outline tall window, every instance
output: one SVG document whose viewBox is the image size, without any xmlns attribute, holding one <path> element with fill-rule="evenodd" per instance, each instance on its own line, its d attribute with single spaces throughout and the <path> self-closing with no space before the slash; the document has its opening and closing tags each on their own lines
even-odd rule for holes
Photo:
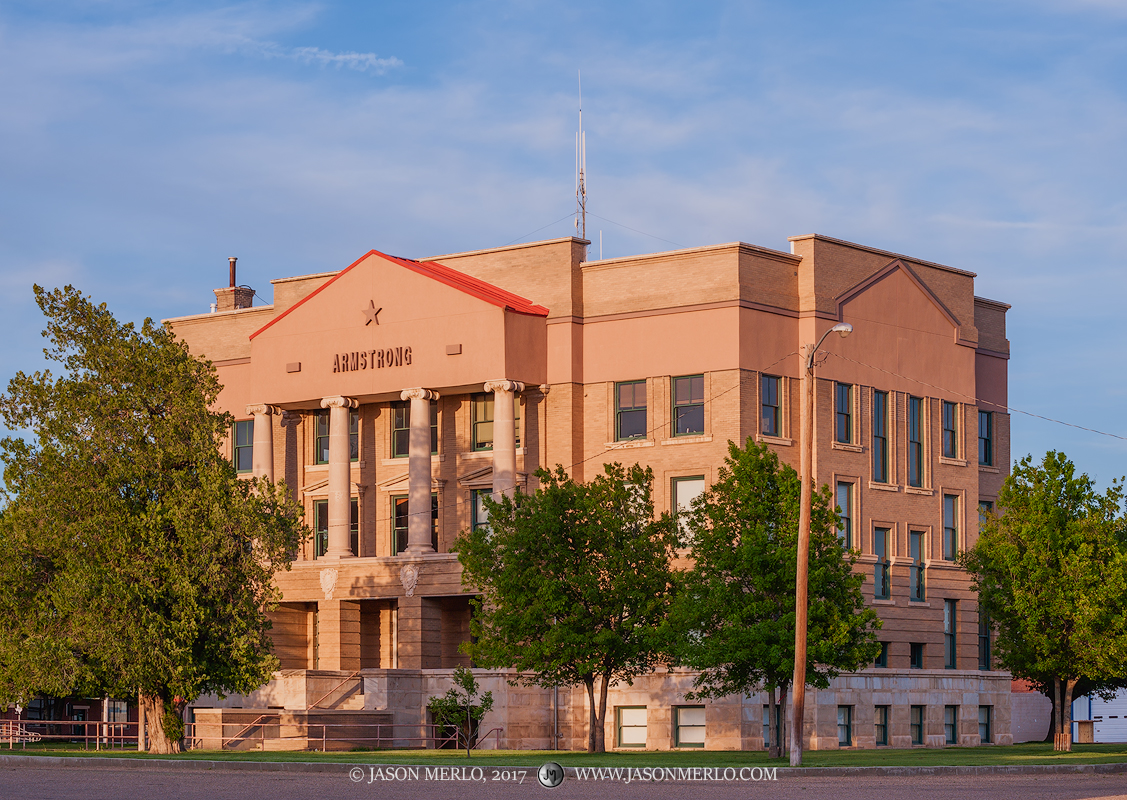
<svg viewBox="0 0 1127 800">
<path fill-rule="evenodd" d="M 645 439 L 647 435 L 647 406 L 646 381 L 621 382 L 616 385 L 616 440 Z"/>
<path fill-rule="evenodd" d="M 945 742 L 948 744 L 958 744 L 957 729 L 958 706 L 949 705 L 944 707 L 944 724 Z"/>
<path fill-rule="evenodd" d="M 781 379 L 776 376 L 763 375 L 761 379 L 761 433 L 770 436 L 781 436 L 780 397 L 780 387 Z"/>
<path fill-rule="evenodd" d="M 874 666 L 880 668 L 888 668 L 888 654 L 889 642 L 880 642 L 880 650 L 874 662 Z"/>
<path fill-rule="evenodd" d="M 844 443 L 852 443 L 852 385 L 837 383 L 835 387 L 835 440 Z"/>
<path fill-rule="evenodd" d="M 691 477 L 680 477 L 672 479 L 672 491 L 673 499 L 672 508 L 680 529 L 683 543 L 687 545 L 689 532 L 687 524 L 686 514 L 691 508 L 692 502 L 698 498 L 705 490 L 705 476 L 693 476 Z"/>
<path fill-rule="evenodd" d="M 314 455 L 316 464 L 329 464 L 330 415 L 328 409 L 324 409 L 317 412 L 315 417 L 314 438 Z M 349 433 L 350 461 L 357 461 L 359 456 L 359 414 L 358 410 L 350 410 L 349 417 Z"/>
<path fill-rule="evenodd" d="M 246 420 L 234 422 L 234 441 L 233 462 L 237 472 L 251 472 L 253 468 L 253 420 Z"/>
<path fill-rule="evenodd" d="M 471 523 L 474 530 L 488 526 L 488 511 L 483 501 L 483 498 L 491 495 L 491 491 L 487 489 L 475 490 L 471 491 L 472 499 L 472 518 Z"/>
<path fill-rule="evenodd" d="M 957 414 L 957 404 L 943 400 L 942 405 L 943 445 L 943 456 L 950 458 L 958 458 Z"/>
<path fill-rule="evenodd" d="M 979 732 L 980 742 L 984 743 L 988 743 L 992 742 L 992 706 L 979 706 Z"/>
<path fill-rule="evenodd" d="M 958 497 L 953 495 L 944 495 L 943 500 L 944 529 L 943 550 L 943 559 L 949 561 L 954 561 L 957 555 L 958 539 L 957 521 L 958 503 Z"/>
<path fill-rule="evenodd" d="M 763 737 L 765 749 L 771 747 L 770 705 L 764 703 L 763 707 L 762 718 Z M 778 704 L 775 706 L 776 712 L 776 728 L 780 741 L 783 739 L 785 720 L 783 713 L 783 706 Z"/>
<path fill-rule="evenodd" d="M 319 500 L 314 502 L 314 559 L 324 556 L 328 548 L 328 500 Z M 353 498 L 350 503 L 350 547 L 353 555 L 358 556 L 359 515 L 357 499 Z"/>
<path fill-rule="evenodd" d="M 409 508 L 409 498 L 404 496 L 392 497 L 394 526 L 393 533 L 394 556 L 405 551 L 408 545 Z M 431 543 L 434 550 L 438 552 L 438 537 L 437 533 L 438 521 L 438 497 L 436 493 L 431 494 L 432 539 Z"/>
<path fill-rule="evenodd" d="M 957 669 L 956 631 L 957 627 L 957 600 L 944 600 L 944 665 L 946 669 Z"/>
<path fill-rule="evenodd" d="M 978 635 L 978 670 L 988 671 L 992 669 L 990 623 L 988 615 L 984 612 L 980 605 L 979 612 Z"/>
<path fill-rule="evenodd" d="M 923 560 L 924 550 L 924 533 L 919 531 L 909 531 L 909 556 L 911 560 L 910 573 L 910 600 L 920 602 L 925 601 L 925 569 Z"/>
<path fill-rule="evenodd" d="M 923 485 L 923 455 L 922 432 L 922 398 L 908 397 L 908 481 L 910 486 L 919 487 Z"/>
<path fill-rule="evenodd" d="M 888 560 L 889 552 L 889 528 L 875 528 L 873 536 L 873 550 L 877 560 L 874 569 L 874 599 L 888 599 L 890 595 L 889 564 Z"/>
<path fill-rule="evenodd" d="M 887 424 L 888 416 L 888 392 L 873 391 L 872 415 L 872 437 L 873 481 L 880 483 L 889 483 Z"/>
<path fill-rule="evenodd" d="M 494 433 L 493 429 L 494 415 L 494 395 L 490 393 L 481 393 L 473 396 L 472 401 L 472 444 L 474 451 L 493 450 Z M 520 445 L 520 410 L 519 397 L 514 396 L 514 403 L 515 442 L 518 448 Z"/>
<path fill-rule="evenodd" d="M 397 401 L 392 404 L 392 457 L 409 457 L 410 417 L 410 401 Z M 428 403 L 430 411 L 431 445 L 431 453 L 435 455 L 438 451 L 438 405 L 435 401 Z"/>
<path fill-rule="evenodd" d="M 846 549 L 852 549 L 853 483 L 838 482 L 837 487 L 837 504 L 839 508 L 839 516 L 838 535 Z"/>
<path fill-rule="evenodd" d="M 978 416 L 978 433 L 979 453 L 978 460 L 980 464 L 993 467 L 994 461 L 993 434 L 993 412 L 979 411 Z"/>
<path fill-rule="evenodd" d="M 889 706 L 885 705 L 875 706 L 874 712 L 875 730 L 875 744 L 888 746 L 888 728 Z"/>
<path fill-rule="evenodd" d="M 839 747 L 847 747 L 852 746 L 852 706 L 837 706 L 838 739 Z"/>
<path fill-rule="evenodd" d="M 704 430 L 704 384 L 703 375 L 689 376 L 673 378 L 673 398 L 674 436 L 703 434 Z"/>
<path fill-rule="evenodd" d="M 924 711 L 925 707 L 921 705 L 912 705 L 910 708 L 910 726 L 911 744 L 924 744 Z"/>
<path fill-rule="evenodd" d="M 910 643 L 909 647 L 910 651 L 910 663 L 909 665 L 911 669 L 923 669 L 924 665 L 924 643 Z"/>
<path fill-rule="evenodd" d="M 980 531 L 987 520 L 989 515 L 993 513 L 994 509 L 994 503 L 991 501 L 982 501 L 980 500 L 978 505 L 979 509 L 979 523 Z"/>
<path fill-rule="evenodd" d="M 703 748 L 705 744 L 705 706 L 682 706 L 674 708 L 675 716 L 675 747 L 682 747 Z"/>
<path fill-rule="evenodd" d="M 635 747 L 644 748 L 646 744 L 647 725 L 646 712 L 646 707 L 616 707 L 617 725 L 617 743 L 619 747 Z"/>
</svg>

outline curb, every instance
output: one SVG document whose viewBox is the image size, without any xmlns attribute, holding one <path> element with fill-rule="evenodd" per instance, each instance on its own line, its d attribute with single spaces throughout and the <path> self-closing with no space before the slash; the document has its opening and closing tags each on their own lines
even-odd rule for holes
<svg viewBox="0 0 1127 800">
<path fill-rule="evenodd" d="M 362 763 L 223 761 L 89 757 L 77 756 L 69 757 L 13 755 L 0 755 L 0 768 L 16 768 L 20 767 L 100 770 L 133 769 L 160 771 L 215 771 L 316 773 L 345 774 L 355 767 L 389 769 L 432 768 L 453 766 L 448 764 L 417 764 L 411 765 Z M 1015 765 L 888 767 L 875 766 L 859 767 L 814 767 L 802 768 L 776 767 L 779 778 L 817 777 L 903 777 L 926 776 L 1089 774 L 1127 774 L 1127 762 L 1097 764 Z M 497 764 L 479 765 L 484 769 L 512 770 L 535 768 L 528 765 L 515 767 Z M 576 778 L 576 767 L 564 767 L 565 777 Z M 644 767 L 623 767 L 614 769 L 644 769 Z M 707 767 L 711 772 L 725 767 Z M 707 769 L 687 767 L 682 769 Z"/>
</svg>

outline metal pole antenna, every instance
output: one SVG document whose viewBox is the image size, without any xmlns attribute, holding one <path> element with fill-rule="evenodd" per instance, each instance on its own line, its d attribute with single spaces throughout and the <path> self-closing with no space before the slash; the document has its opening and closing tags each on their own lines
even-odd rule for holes
<svg viewBox="0 0 1127 800">
<path fill-rule="evenodd" d="M 577 231 L 582 239 L 586 240 L 586 204 L 587 200 L 586 181 L 586 163 L 585 132 L 583 131 L 582 112 L 581 73 L 579 73 L 579 130 L 576 137 L 576 188 L 577 214 L 575 223 Z"/>
</svg>

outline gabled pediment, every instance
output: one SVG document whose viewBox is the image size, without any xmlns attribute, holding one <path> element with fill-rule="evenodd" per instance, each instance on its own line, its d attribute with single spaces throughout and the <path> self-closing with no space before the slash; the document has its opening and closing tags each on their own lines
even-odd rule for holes
<svg viewBox="0 0 1127 800">
<path fill-rule="evenodd" d="M 328 492 L 328 478 L 323 479 L 307 484 L 301 489 L 302 493 L 305 497 L 310 497 L 327 496 Z M 350 491 L 354 494 L 358 495 L 363 493 L 368 488 L 361 484 L 350 481 Z"/>
<path fill-rule="evenodd" d="M 491 489 L 493 484 L 493 469 L 491 465 L 464 472 L 458 479 L 458 485 L 463 488 L 474 490 Z M 527 487 L 527 473 L 517 472 L 516 481 L 519 486 Z"/>
<path fill-rule="evenodd" d="M 394 494 L 401 493 L 406 493 L 409 489 L 409 473 L 404 472 L 377 483 L 377 490 Z M 447 482 L 445 479 L 434 478 L 432 475 L 431 484 L 432 491 L 437 491 L 442 489 Z"/>
</svg>

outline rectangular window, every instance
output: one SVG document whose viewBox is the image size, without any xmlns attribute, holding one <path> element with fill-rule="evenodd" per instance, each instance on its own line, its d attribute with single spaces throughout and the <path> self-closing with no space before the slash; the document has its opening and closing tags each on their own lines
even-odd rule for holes
<svg viewBox="0 0 1127 800">
<path fill-rule="evenodd" d="M 838 747 L 848 747 L 852 746 L 852 706 L 837 706 Z"/>
<path fill-rule="evenodd" d="M 314 502 L 314 559 L 324 556 L 328 548 L 328 500 L 319 500 Z M 358 555 L 359 511 L 357 498 L 352 498 L 350 504 L 350 547 L 354 556 Z"/>
<path fill-rule="evenodd" d="M 981 743 L 988 743 L 992 742 L 992 706 L 979 706 L 978 714 L 979 718 L 979 735 Z"/>
<path fill-rule="evenodd" d="M 879 746 L 888 746 L 888 728 L 889 706 L 885 705 L 880 706 L 875 706 L 874 712 L 875 730 L 875 744 Z"/>
<path fill-rule="evenodd" d="M 491 496 L 491 491 L 487 489 L 475 490 L 471 491 L 472 497 L 472 518 L 471 523 L 474 530 L 488 526 L 488 511 L 483 501 L 484 497 Z"/>
<path fill-rule="evenodd" d="M 330 418 L 329 410 L 325 409 L 317 412 L 315 417 L 314 444 L 315 464 L 329 464 Z M 358 439 L 359 423 L 359 411 L 350 409 L 349 418 L 349 433 L 350 461 L 357 461 L 359 456 L 359 443 Z"/>
<path fill-rule="evenodd" d="M 957 629 L 957 600 L 944 600 L 944 665 L 946 669 L 957 669 L 956 633 Z"/>
<path fill-rule="evenodd" d="M 853 484 L 840 482 L 837 485 L 837 501 L 839 517 L 838 536 L 842 542 L 845 549 L 852 549 Z"/>
<path fill-rule="evenodd" d="M 958 457 L 957 414 L 958 404 L 942 400 L 943 449 L 943 456 L 954 459 Z"/>
<path fill-rule="evenodd" d="M 978 460 L 980 464 L 992 467 L 994 463 L 993 442 L 993 419 L 992 412 L 979 411 L 978 418 L 978 431 L 979 453 Z"/>
<path fill-rule="evenodd" d="M 394 526 L 393 533 L 393 542 L 394 548 L 393 555 L 397 555 L 405 551 L 408 545 L 409 499 L 404 496 L 392 497 Z M 436 493 L 431 494 L 432 538 L 431 543 L 434 550 L 438 552 L 438 497 Z"/>
<path fill-rule="evenodd" d="M 647 435 L 647 403 L 646 380 L 616 383 L 616 440 L 646 439 Z"/>
<path fill-rule="evenodd" d="M 646 744 L 647 724 L 646 707 L 616 707 L 617 727 L 617 747 L 633 747 L 644 748 Z"/>
<path fill-rule="evenodd" d="M 683 544 L 691 544 L 688 539 L 690 533 L 687 524 L 685 514 L 691 510 L 691 505 L 705 490 L 705 476 L 694 476 L 692 477 L 680 477 L 672 479 L 673 513 L 677 517 Z"/>
<path fill-rule="evenodd" d="M 771 746 L 770 713 L 770 705 L 763 705 L 762 720 L 764 746 L 765 750 Z M 783 707 L 780 705 L 776 705 L 776 730 L 781 741 L 783 736 L 785 721 L 783 714 Z"/>
<path fill-rule="evenodd" d="M 234 441 L 233 460 L 236 471 L 242 473 L 253 471 L 253 420 L 246 420 L 234 422 Z"/>
<path fill-rule="evenodd" d="M 978 636 L 978 670 L 988 671 L 992 669 L 990 623 L 989 618 L 980 606 L 979 613 Z"/>
<path fill-rule="evenodd" d="M 924 669 L 924 643 L 910 643 L 910 669 Z"/>
<path fill-rule="evenodd" d="M 674 427 L 673 432 L 675 436 L 704 434 L 704 384 L 703 375 L 697 375 L 673 378 L 673 407 Z"/>
<path fill-rule="evenodd" d="M 949 705 L 944 707 L 944 725 L 945 743 L 950 744 L 958 744 L 957 730 L 958 706 Z"/>
<path fill-rule="evenodd" d="M 490 393 L 480 393 L 472 396 L 472 446 L 475 451 L 493 450 L 494 395 Z M 515 444 L 520 447 L 520 413 L 519 396 L 514 397 Z"/>
<path fill-rule="evenodd" d="M 991 501 L 979 501 L 978 507 L 979 509 L 979 523 L 980 531 L 988 519 L 989 515 L 993 513 L 994 509 L 994 503 Z"/>
<path fill-rule="evenodd" d="M 926 600 L 925 581 L 925 570 L 923 558 L 924 552 L 924 533 L 919 531 L 909 531 L 909 556 L 911 560 L 910 573 L 909 600 L 920 602 Z"/>
<path fill-rule="evenodd" d="M 908 483 L 914 487 L 921 487 L 923 483 L 923 454 L 922 431 L 922 399 L 917 397 L 908 397 Z"/>
<path fill-rule="evenodd" d="M 392 458 L 409 457 L 410 413 L 410 401 L 397 401 L 392 404 Z M 428 403 L 430 410 L 431 444 L 431 455 L 438 453 L 438 404 L 432 401 Z"/>
<path fill-rule="evenodd" d="M 888 668 L 888 656 L 889 642 L 880 642 L 880 651 L 875 659 L 874 666 L 880 668 Z"/>
<path fill-rule="evenodd" d="M 943 550 L 943 559 L 949 561 L 955 561 L 957 556 L 958 542 L 957 514 L 958 510 L 958 496 L 944 495 L 943 500 L 944 529 Z"/>
<path fill-rule="evenodd" d="M 888 411 L 888 392 L 873 391 L 872 424 L 872 440 L 873 478 L 874 482 L 883 483 L 889 482 L 889 464 L 887 431 Z"/>
<path fill-rule="evenodd" d="M 889 564 L 888 560 L 889 552 L 888 546 L 889 536 L 889 528 L 875 528 L 873 536 L 873 551 L 877 560 L 874 566 L 874 599 L 889 599 L 890 593 Z"/>
<path fill-rule="evenodd" d="M 842 443 L 852 443 L 852 385 L 837 383 L 835 387 L 835 440 Z"/>
<path fill-rule="evenodd" d="M 770 436 L 781 437 L 780 396 L 780 387 L 781 379 L 775 376 L 763 375 L 761 379 L 761 433 Z"/>
<path fill-rule="evenodd" d="M 705 706 L 684 706 L 674 708 L 675 720 L 675 747 L 703 748 L 705 744 Z"/>
<path fill-rule="evenodd" d="M 914 745 L 920 745 L 924 744 L 924 721 L 925 717 L 924 713 L 925 707 L 920 705 L 912 705 L 910 708 L 910 727 L 911 743 Z"/>
<path fill-rule="evenodd" d="M 314 431 L 314 451 L 316 464 L 327 464 L 329 461 L 329 411 L 326 409 L 317 412 L 315 416 Z"/>
</svg>

